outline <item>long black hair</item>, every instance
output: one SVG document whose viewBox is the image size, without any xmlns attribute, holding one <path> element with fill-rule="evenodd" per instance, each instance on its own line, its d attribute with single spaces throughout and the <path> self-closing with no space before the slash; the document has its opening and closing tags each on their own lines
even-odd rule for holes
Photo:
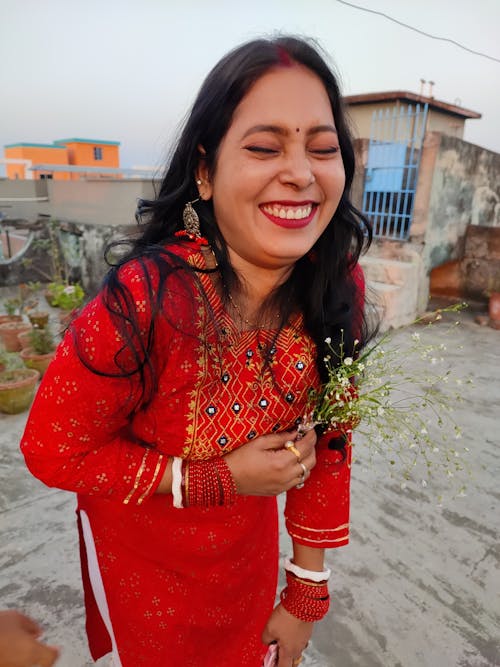
<svg viewBox="0 0 500 667">
<path fill-rule="evenodd" d="M 124 304 L 113 312 L 118 327 L 128 332 L 123 338 L 131 348 L 144 387 L 147 373 L 153 380 L 148 386 L 154 388 L 154 372 L 151 360 L 156 318 L 152 317 L 147 338 L 139 342 L 138 327 L 129 296 L 119 279 L 119 268 L 129 260 L 139 258 L 153 264 L 160 284 L 150 291 L 153 314 L 160 311 L 170 270 L 178 271 L 182 262 L 164 246 L 180 242 L 174 234 L 182 229 L 182 214 L 185 203 L 198 197 L 195 175 L 200 159 L 200 145 L 205 150 L 204 159 L 210 177 L 216 172 L 219 147 L 230 126 L 235 110 L 255 82 L 271 69 L 296 63 L 306 67 L 321 80 L 329 97 L 338 137 L 345 173 L 345 188 L 334 216 L 310 252 L 297 261 L 287 281 L 271 295 L 270 300 L 281 314 L 281 327 L 287 322 L 293 310 L 303 313 L 305 327 L 317 345 L 317 365 L 321 378 L 325 379 L 324 357 L 326 337 L 338 348 L 343 337 L 344 350 L 354 349 L 354 339 L 366 339 L 367 334 L 358 287 L 353 276 L 353 271 L 363 247 L 371 243 L 371 227 L 349 199 L 355 168 L 354 148 L 337 80 L 321 54 L 318 46 L 310 40 L 289 36 L 279 36 L 274 38 L 254 40 L 237 47 L 220 60 L 207 76 L 197 96 L 171 158 L 162 182 L 154 200 L 139 202 L 138 217 L 142 227 L 140 236 L 133 242 L 130 251 L 109 271 L 105 284 L 108 304 Z M 219 230 L 211 201 L 201 201 L 195 205 L 201 224 L 201 231 L 215 253 L 225 298 L 239 287 L 239 280 L 230 263 L 226 243 Z M 182 269 L 193 275 L 194 269 L 186 264 Z"/>
</svg>

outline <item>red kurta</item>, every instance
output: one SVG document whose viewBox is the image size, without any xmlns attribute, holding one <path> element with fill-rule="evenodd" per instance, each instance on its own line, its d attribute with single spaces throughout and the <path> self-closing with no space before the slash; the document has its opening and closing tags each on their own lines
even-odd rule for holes
<svg viewBox="0 0 500 667">
<path fill-rule="evenodd" d="M 220 330 L 218 337 L 202 297 L 192 307 L 192 280 L 184 273 L 171 277 L 158 320 L 153 356 L 158 377 L 158 390 L 146 408 L 129 415 L 138 394 L 138 380 L 106 377 L 88 370 L 76 353 L 75 340 L 90 363 L 103 370 L 116 371 L 114 356 L 123 343 L 100 295 L 84 309 L 62 342 L 36 396 L 21 446 L 31 472 L 48 485 L 78 492 L 78 509 L 86 511 L 92 531 L 112 626 L 123 667 L 203 667 L 207 665 L 260 667 L 266 648 L 259 639 L 274 605 L 278 559 L 278 523 L 275 497 L 239 496 L 234 507 L 174 509 L 171 495 L 154 494 L 170 456 L 202 460 L 224 455 L 255 437 L 274 431 L 292 429 L 296 419 L 304 413 L 308 390 L 319 383 L 314 361 L 315 345 L 302 329 L 300 317 L 281 331 L 274 345 L 271 370 L 263 370 L 263 351 L 274 335 L 273 331 L 252 330 L 239 332 L 225 311 L 208 275 L 200 276 L 205 293 Z M 303 489 L 287 493 L 286 526 L 293 539 L 308 546 L 329 547 L 345 545 L 348 540 L 350 459 L 339 461 L 339 453 L 328 449 L 326 437 L 318 445 L 317 463 Z M 87 611 L 87 628 L 91 652 L 95 660 L 111 650 L 111 644 L 89 586 L 84 549 L 82 565 Z M 151 314 L 145 273 L 137 261 L 123 267 L 119 278 L 129 289 L 144 334 Z M 176 251 L 196 266 L 205 268 L 203 255 L 193 243 Z M 155 268 L 147 266 L 154 287 Z"/>
</svg>

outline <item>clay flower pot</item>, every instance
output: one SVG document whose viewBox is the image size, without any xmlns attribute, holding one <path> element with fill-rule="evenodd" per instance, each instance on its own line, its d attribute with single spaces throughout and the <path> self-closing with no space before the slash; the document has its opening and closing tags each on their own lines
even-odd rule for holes
<svg viewBox="0 0 500 667">
<path fill-rule="evenodd" d="M 38 328 L 44 328 L 48 325 L 49 317 L 49 313 L 45 311 L 35 311 L 28 314 L 28 317 L 33 327 Z"/>
<path fill-rule="evenodd" d="M 40 373 L 40 377 L 42 377 L 49 365 L 55 354 L 55 350 L 46 354 L 37 354 L 32 348 L 28 347 L 21 350 L 20 355 L 19 355 L 27 368 L 35 369 Z"/>
<path fill-rule="evenodd" d="M 18 322 L 22 321 L 22 316 L 20 315 L 10 315 L 6 314 L 4 315 L 0 315 L 0 324 L 2 324 L 8 322 Z"/>
<path fill-rule="evenodd" d="M 22 321 L 17 322 L 6 322 L 0 325 L 0 339 L 3 343 L 4 347 L 7 352 L 18 352 L 21 348 L 21 344 L 17 338 L 18 334 L 27 331 L 31 330 L 31 325 Z"/>
<path fill-rule="evenodd" d="M 17 414 L 27 409 L 30 405 L 35 394 L 36 388 L 40 375 L 37 370 L 25 368 L 27 369 L 18 369 L 0 372 L 0 411 L 10 414 Z"/>
<path fill-rule="evenodd" d="M 18 339 L 20 343 L 22 349 L 24 349 L 30 347 L 31 342 L 30 337 L 31 339 L 31 333 L 32 329 L 30 326 L 30 329 L 17 334 Z"/>
<path fill-rule="evenodd" d="M 489 323 L 492 328 L 500 330 L 500 292 L 491 292 L 489 299 Z"/>
</svg>

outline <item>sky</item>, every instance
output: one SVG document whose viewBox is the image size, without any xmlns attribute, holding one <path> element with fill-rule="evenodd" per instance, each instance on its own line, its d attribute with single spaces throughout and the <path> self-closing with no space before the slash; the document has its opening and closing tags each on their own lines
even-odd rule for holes
<svg viewBox="0 0 500 667">
<path fill-rule="evenodd" d="M 120 141 L 121 167 L 146 166 L 160 168 L 202 81 L 213 65 L 231 48 L 254 37 L 281 31 L 315 37 L 330 56 L 340 77 L 345 95 L 390 90 L 420 91 L 420 78 L 434 81 L 434 98 L 480 112 L 483 118 L 466 122 L 465 140 L 500 153 L 500 63 L 471 54 L 450 43 L 431 39 L 379 16 L 346 5 L 337 0 L 99 0 L 0 0 L 0 150 L 6 144 L 21 142 L 50 143 L 61 138 L 78 137 Z M 461 43 L 467 47 L 500 59 L 500 0 L 352 0 L 356 5 L 386 14 L 423 31 Z"/>
</svg>

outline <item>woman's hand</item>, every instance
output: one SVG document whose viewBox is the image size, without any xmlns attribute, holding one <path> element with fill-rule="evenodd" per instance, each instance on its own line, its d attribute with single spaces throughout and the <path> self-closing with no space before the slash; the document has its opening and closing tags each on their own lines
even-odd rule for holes
<svg viewBox="0 0 500 667">
<path fill-rule="evenodd" d="M 295 486 L 303 480 L 303 464 L 307 471 L 305 476 L 306 480 L 316 462 L 315 447 L 316 435 L 314 430 L 310 430 L 299 440 L 295 441 L 298 432 L 283 432 L 261 436 L 247 443 L 225 456 L 225 460 L 231 472 L 236 484 L 237 490 L 240 495 L 277 495 Z M 285 449 L 285 443 L 290 440 L 294 441 L 294 445 L 300 454 L 300 463 L 295 453 Z"/>
<path fill-rule="evenodd" d="M 298 619 L 285 610 L 281 604 L 278 604 L 273 611 L 269 619 L 262 635 L 262 640 L 264 644 L 269 644 L 274 641 L 278 643 L 278 658 L 277 667 L 292 667 L 301 656 L 307 645 L 311 636 L 314 624 L 310 622 L 305 622 Z"/>
<path fill-rule="evenodd" d="M 0 611 L 0 667 L 31 667 L 35 666 L 44 667 L 51 667 L 55 662 L 59 653 L 56 648 L 45 645 L 36 638 L 42 633 L 39 626 L 29 618 L 16 611 Z"/>
</svg>

